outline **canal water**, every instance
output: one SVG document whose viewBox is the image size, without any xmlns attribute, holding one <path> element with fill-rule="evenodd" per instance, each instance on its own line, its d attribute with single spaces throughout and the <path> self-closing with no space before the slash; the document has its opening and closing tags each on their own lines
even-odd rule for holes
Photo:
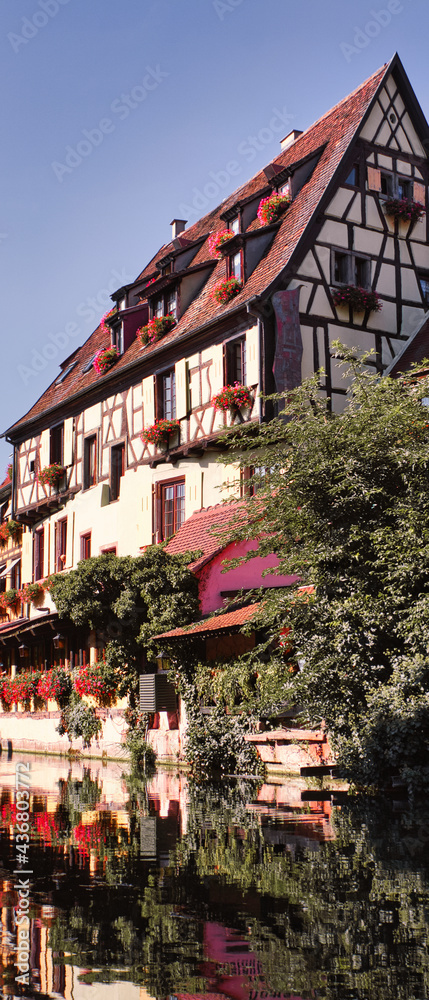
<svg viewBox="0 0 429 1000">
<path fill-rule="evenodd" d="M 50 996 L 78 1000 L 146 1000 L 150 997 L 184 1000 L 268 1000 L 273 997 L 330 1000 L 418 1000 L 429 997 L 429 830 L 426 804 L 336 797 L 297 778 L 262 784 L 245 781 L 198 786 L 173 771 L 160 771 L 146 780 L 129 776 L 124 762 L 83 762 L 14 753 L 10 761 L 1 756 L 1 989 L 3 995 Z"/>
</svg>

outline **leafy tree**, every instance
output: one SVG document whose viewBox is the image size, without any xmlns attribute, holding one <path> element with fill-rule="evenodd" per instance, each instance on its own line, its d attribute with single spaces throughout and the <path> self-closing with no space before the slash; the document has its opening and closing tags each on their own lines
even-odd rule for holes
<svg viewBox="0 0 429 1000">
<path fill-rule="evenodd" d="M 106 663 L 116 669 L 118 695 L 128 694 L 135 704 L 139 674 L 144 671 L 146 658 L 154 660 L 155 653 L 149 641 L 153 635 L 191 622 L 199 613 L 197 580 L 187 567 L 191 555 L 169 555 L 161 546 L 152 546 L 140 557 L 119 557 L 109 554 L 81 561 L 76 569 L 65 575 L 53 577 L 51 581 L 51 591 L 60 617 L 69 619 L 75 624 L 95 631 L 100 646 L 104 646 Z"/>
<path fill-rule="evenodd" d="M 259 538 L 258 548 L 247 557 L 277 553 L 280 572 L 299 576 L 299 586 L 313 584 L 314 594 L 293 587 L 266 593 L 258 626 L 267 628 L 273 643 L 285 625 L 290 627 L 290 647 L 271 648 L 270 668 L 277 677 L 273 696 L 302 704 L 305 721 L 318 725 L 325 719 L 333 741 L 350 774 L 364 774 L 366 783 L 377 783 L 391 772 L 408 775 L 416 763 L 415 742 L 409 745 L 404 735 L 394 743 L 393 734 L 398 725 L 414 727 L 418 719 L 422 757 L 429 748 L 429 671 L 421 659 L 426 657 L 429 637 L 429 418 L 421 399 L 429 395 L 429 379 L 418 379 L 411 373 L 397 379 L 381 378 L 366 367 L 367 354 L 360 359 L 336 344 L 349 393 L 343 413 L 332 414 L 329 401 L 321 397 L 317 375 L 289 394 L 278 418 L 260 428 L 242 427 L 230 434 L 227 461 L 259 470 L 250 482 L 254 494 L 240 510 L 233 527 L 233 538 Z M 243 665 L 231 666 L 228 683 L 240 682 Z M 406 693 L 411 684 L 413 698 Z M 360 738 L 365 719 L 365 735 Z"/>
</svg>

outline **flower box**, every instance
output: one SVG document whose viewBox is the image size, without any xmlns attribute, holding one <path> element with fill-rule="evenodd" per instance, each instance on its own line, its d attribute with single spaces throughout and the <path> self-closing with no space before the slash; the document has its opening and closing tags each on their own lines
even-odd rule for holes
<svg viewBox="0 0 429 1000">
<path fill-rule="evenodd" d="M 0 545 L 5 545 L 11 539 L 16 542 L 20 540 L 22 528 L 22 525 L 18 522 L 12 519 L 9 520 L 0 525 Z"/>
<path fill-rule="evenodd" d="M 388 198 L 384 203 L 385 214 L 396 219 L 407 222 L 418 222 L 425 213 L 425 208 L 423 204 L 404 198 L 400 199 L 392 198 Z"/>
<path fill-rule="evenodd" d="M 173 315 L 166 315 L 168 316 L 157 317 L 153 317 L 147 324 L 136 331 L 136 335 L 143 346 L 147 346 L 156 342 L 160 339 L 175 326 L 176 321 Z"/>
<path fill-rule="evenodd" d="M 347 285 L 332 290 L 333 301 L 336 306 L 351 306 L 356 312 L 373 311 L 381 311 L 382 305 L 377 292 L 364 289 L 357 286 Z"/>
<path fill-rule="evenodd" d="M 43 598 L 44 594 L 44 588 L 41 584 L 37 583 L 27 583 L 29 584 L 24 584 L 20 591 L 20 597 L 23 602 L 31 602 L 32 604 L 36 604 Z"/>
<path fill-rule="evenodd" d="M 216 409 L 224 411 L 236 409 L 240 409 L 251 406 L 253 402 L 252 392 L 249 388 L 236 382 L 233 386 L 229 385 L 223 387 L 221 391 L 212 398 L 212 402 Z"/>
<path fill-rule="evenodd" d="M 116 347 L 114 345 L 113 347 L 101 349 L 96 353 L 93 363 L 93 367 L 98 375 L 103 375 L 109 370 L 118 359 L 119 355 Z"/>
<path fill-rule="evenodd" d="M 39 471 L 38 476 L 38 481 L 43 485 L 50 485 L 52 488 L 58 485 L 65 473 L 65 468 L 58 463 L 54 463 Z"/>
<path fill-rule="evenodd" d="M 15 610 L 21 601 L 21 596 L 20 591 L 13 588 L 0 594 L 0 609 L 4 611 L 7 610 Z"/>
<path fill-rule="evenodd" d="M 275 194 L 262 199 L 258 207 L 257 216 L 261 225 L 268 225 L 276 221 L 282 216 L 289 206 L 291 202 L 291 196 Z"/>
<path fill-rule="evenodd" d="M 179 429 L 179 420 L 173 419 L 158 419 L 155 423 L 144 430 L 141 435 L 141 440 L 146 444 L 150 443 L 159 446 L 168 443 L 169 436 Z"/>
<path fill-rule="evenodd" d="M 208 241 L 208 249 L 211 256 L 220 259 L 221 257 L 220 247 L 226 242 L 231 239 L 236 235 L 232 230 L 226 229 L 219 232 L 211 234 Z"/>
<path fill-rule="evenodd" d="M 242 287 L 242 283 L 237 278 L 234 277 L 226 279 L 218 283 L 215 287 L 212 293 L 212 298 L 220 304 L 226 304 L 240 292 Z"/>
</svg>

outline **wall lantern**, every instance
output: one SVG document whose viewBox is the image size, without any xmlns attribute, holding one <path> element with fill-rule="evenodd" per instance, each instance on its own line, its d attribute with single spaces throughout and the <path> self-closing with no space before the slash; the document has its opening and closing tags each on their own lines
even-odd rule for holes
<svg viewBox="0 0 429 1000">
<path fill-rule="evenodd" d="M 52 638 L 53 645 L 55 649 L 60 649 L 64 648 L 64 636 L 58 633 Z"/>
<path fill-rule="evenodd" d="M 18 648 L 19 657 L 21 658 L 25 658 L 29 653 L 29 647 L 24 643 L 22 643 Z"/>
</svg>

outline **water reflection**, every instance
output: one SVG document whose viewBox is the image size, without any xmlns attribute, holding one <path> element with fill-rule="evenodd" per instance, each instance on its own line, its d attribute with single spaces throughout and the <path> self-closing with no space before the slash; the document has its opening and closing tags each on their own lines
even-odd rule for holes
<svg viewBox="0 0 429 1000">
<path fill-rule="evenodd" d="M 121 763 L 83 765 L 62 759 L 33 757 L 31 763 L 29 870 L 31 983 L 24 993 L 56 994 L 70 1000 L 164 997 L 245 1000 L 263 1000 L 274 996 L 350 1000 L 420 1000 L 429 996 L 428 918 L 429 914 L 427 813 L 422 805 L 413 811 L 404 803 L 374 803 L 352 798 L 338 808 L 316 790 L 311 801 L 302 801 L 303 780 L 256 785 L 246 781 L 233 785 L 189 786 L 185 777 L 165 770 L 145 781 L 125 776 Z M 19 994 L 16 947 L 18 892 L 16 841 L 15 765 L 19 755 L 9 761 L 1 760 L 1 984 L 4 995 Z"/>
</svg>

